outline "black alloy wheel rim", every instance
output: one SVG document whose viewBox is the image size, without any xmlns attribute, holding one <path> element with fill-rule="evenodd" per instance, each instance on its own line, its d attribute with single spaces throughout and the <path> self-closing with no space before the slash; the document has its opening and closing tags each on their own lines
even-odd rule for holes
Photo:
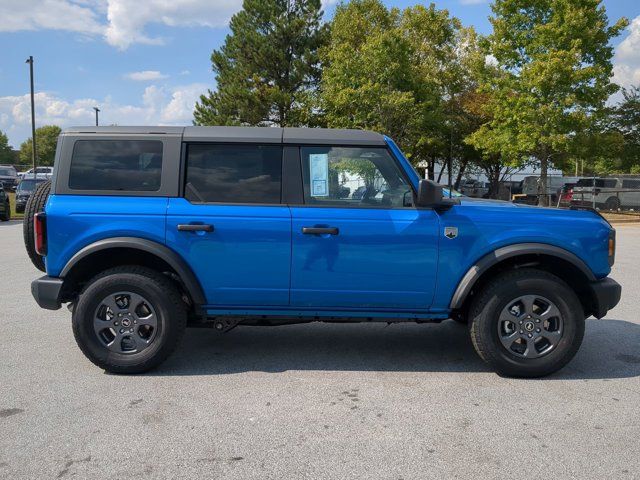
<svg viewBox="0 0 640 480">
<path fill-rule="evenodd" d="M 498 337 L 503 347 L 510 353 L 518 357 L 526 359 L 534 359 L 542 357 L 548 354 L 556 348 L 564 334 L 564 324 L 562 316 L 557 306 L 545 297 L 538 295 L 523 295 L 512 300 L 503 308 L 500 314 L 498 324 Z"/>
<path fill-rule="evenodd" d="M 158 318 L 155 310 L 151 303 L 141 295 L 133 292 L 125 291 L 111 294 L 102 299 L 94 313 L 93 320 L 93 328 L 99 342 L 107 349 L 112 352 L 122 354 L 132 354 L 139 353 L 146 349 L 152 344 L 156 337 L 158 326 Z"/>
</svg>

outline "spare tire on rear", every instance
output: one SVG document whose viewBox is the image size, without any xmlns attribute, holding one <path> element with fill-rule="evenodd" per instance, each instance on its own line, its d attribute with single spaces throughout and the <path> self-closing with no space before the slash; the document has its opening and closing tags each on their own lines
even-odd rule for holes
<svg viewBox="0 0 640 480">
<path fill-rule="evenodd" d="M 41 271 L 46 271 L 43 257 L 37 254 L 35 249 L 34 226 L 34 214 L 44 211 L 45 205 L 49 195 L 51 187 L 51 181 L 46 181 L 36 186 L 35 190 L 28 200 L 25 209 L 23 224 L 23 235 L 25 247 L 30 258 L 34 266 Z"/>
</svg>

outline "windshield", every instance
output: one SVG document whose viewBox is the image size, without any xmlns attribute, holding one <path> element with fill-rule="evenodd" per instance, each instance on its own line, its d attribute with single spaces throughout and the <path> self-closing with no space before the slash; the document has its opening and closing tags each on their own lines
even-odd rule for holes
<svg viewBox="0 0 640 480">
<path fill-rule="evenodd" d="M 23 192 L 30 192 L 34 190 L 35 189 L 36 181 L 34 180 L 22 180 L 18 186 L 17 190 Z M 37 181 L 37 185 L 38 184 L 42 183 L 42 181 Z"/>
<path fill-rule="evenodd" d="M 5 176 L 16 176 L 16 172 L 14 168 L 12 167 L 0 167 L 0 175 Z"/>
</svg>

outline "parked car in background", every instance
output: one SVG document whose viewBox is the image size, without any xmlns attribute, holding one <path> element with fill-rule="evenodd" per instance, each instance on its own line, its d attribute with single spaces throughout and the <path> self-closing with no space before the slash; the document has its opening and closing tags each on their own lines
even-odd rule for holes
<svg viewBox="0 0 640 480">
<path fill-rule="evenodd" d="M 640 177 L 635 177 L 633 178 L 622 178 L 621 192 L 619 194 L 621 209 L 636 210 L 640 209 Z"/>
<path fill-rule="evenodd" d="M 469 180 L 469 179 L 461 183 L 460 188 L 461 193 L 466 196 L 476 198 L 484 198 L 489 194 L 489 188 L 490 184 L 488 183 L 477 180 Z"/>
<path fill-rule="evenodd" d="M 569 207 L 573 198 L 573 190 L 576 184 L 576 183 L 572 182 L 570 183 L 565 183 L 561 189 L 559 195 L 557 206 L 560 207 Z"/>
<path fill-rule="evenodd" d="M 571 204 L 581 206 L 591 206 L 596 208 L 614 211 L 620 209 L 622 204 L 619 195 L 619 191 L 622 187 L 622 181 L 618 178 L 611 177 L 603 178 L 598 177 L 594 178 L 583 178 L 578 180 L 573 190 Z"/>
<path fill-rule="evenodd" d="M 26 204 L 29 198 L 34 191 L 38 184 L 42 183 L 48 180 L 45 176 L 40 177 L 39 174 L 37 177 L 31 176 L 25 177 L 20 181 L 16 190 L 15 206 L 17 214 L 24 212 Z"/>
<path fill-rule="evenodd" d="M 539 200 L 540 192 L 539 188 L 540 182 L 540 176 L 528 176 L 523 179 L 522 186 L 522 193 L 518 195 L 514 195 L 514 202 L 532 205 L 536 205 Z M 552 205 L 556 204 L 563 186 L 567 183 L 574 183 L 578 181 L 577 177 L 554 176 L 547 176 L 546 188 L 543 189 L 542 194 L 548 196 Z"/>
<path fill-rule="evenodd" d="M 0 165 L 0 188 L 7 190 L 15 190 L 19 180 L 18 174 L 14 166 L 10 165 Z"/>
<path fill-rule="evenodd" d="M 8 193 L 4 189 L 0 189 L 0 221 L 6 221 L 10 220 L 11 215 L 11 211 L 9 197 Z"/>
<path fill-rule="evenodd" d="M 47 179 L 51 179 L 53 172 L 53 167 L 42 166 L 40 167 L 36 167 L 36 175 L 39 179 L 42 174 L 43 178 Z M 18 173 L 18 176 L 21 178 L 32 176 L 34 172 L 33 168 L 26 171 Z"/>
</svg>

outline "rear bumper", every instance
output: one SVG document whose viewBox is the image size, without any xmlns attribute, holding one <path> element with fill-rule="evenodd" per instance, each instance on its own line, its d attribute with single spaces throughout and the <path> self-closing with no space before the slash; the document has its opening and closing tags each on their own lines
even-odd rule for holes
<svg viewBox="0 0 640 480">
<path fill-rule="evenodd" d="M 593 293 L 593 297 L 594 311 L 591 313 L 598 319 L 603 318 L 607 313 L 610 310 L 618 304 L 621 297 L 621 285 L 612 279 L 606 278 L 592 283 L 591 282 L 590 287 Z"/>
<path fill-rule="evenodd" d="M 42 308 L 52 310 L 56 310 L 61 308 L 60 294 L 63 283 L 63 279 L 46 276 L 44 276 L 34 280 L 31 284 L 31 292 L 38 305 Z"/>
</svg>

